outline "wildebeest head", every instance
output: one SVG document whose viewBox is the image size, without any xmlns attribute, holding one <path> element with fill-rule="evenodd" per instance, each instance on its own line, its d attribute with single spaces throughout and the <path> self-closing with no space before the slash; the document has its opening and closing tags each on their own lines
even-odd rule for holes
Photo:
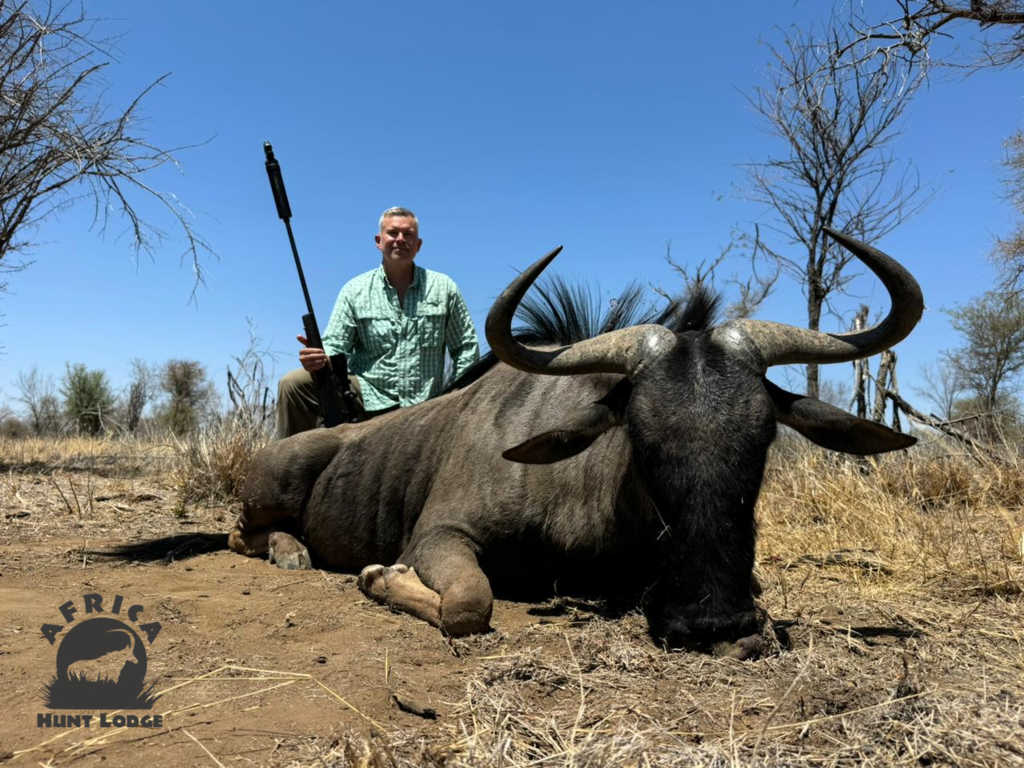
<svg viewBox="0 0 1024 768">
<path fill-rule="evenodd" d="M 753 511 L 761 485 L 767 452 L 779 421 L 826 448 L 857 454 L 871 454 L 908 447 L 915 439 L 853 416 L 818 400 L 785 392 L 764 378 L 768 367 L 781 364 L 846 362 L 880 352 L 904 338 L 919 320 L 924 304 L 918 283 L 902 266 L 883 253 L 839 232 L 826 231 L 867 265 L 884 282 L 893 303 L 889 315 L 873 328 L 849 334 L 829 334 L 753 319 L 734 320 L 712 328 L 676 332 L 659 325 L 637 325 L 555 349 L 530 348 L 513 337 L 510 325 L 520 299 L 560 249 L 556 249 L 523 272 L 497 299 L 486 321 L 487 340 L 499 359 L 516 368 L 542 375 L 620 374 L 624 376 L 604 397 L 568 415 L 559 423 L 503 453 L 507 459 L 527 463 L 553 463 L 582 452 L 610 428 L 623 425 L 630 437 L 632 476 L 655 511 L 661 529 L 652 533 L 650 558 L 655 572 L 644 602 L 652 635 L 670 646 L 704 647 L 758 633 L 751 585 L 755 531 Z"/>
</svg>

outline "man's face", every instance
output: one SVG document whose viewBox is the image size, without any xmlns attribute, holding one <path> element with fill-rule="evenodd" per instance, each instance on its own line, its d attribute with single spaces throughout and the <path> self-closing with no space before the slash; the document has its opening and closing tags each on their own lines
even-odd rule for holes
<svg viewBox="0 0 1024 768">
<path fill-rule="evenodd" d="M 392 216 L 384 219 L 382 229 L 375 237 L 375 241 L 383 256 L 383 261 L 393 263 L 412 262 L 423 243 L 418 236 L 418 228 L 413 218 L 401 216 Z"/>
</svg>

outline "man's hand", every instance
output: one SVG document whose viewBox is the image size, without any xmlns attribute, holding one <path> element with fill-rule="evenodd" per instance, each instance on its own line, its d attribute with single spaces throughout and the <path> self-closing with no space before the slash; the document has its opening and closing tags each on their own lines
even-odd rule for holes
<svg viewBox="0 0 1024 768">
<path fill-rule="evenodd" d="M 327 364 L 328 358 L 324 350 L 317 348 L 309 347 L 307 338 L 299 334 L 296 338 L 303 346 L 299 353 L 299 359 L 302 366 L 307 372 L 313 372 L 322 368 Z"/>
</svg>

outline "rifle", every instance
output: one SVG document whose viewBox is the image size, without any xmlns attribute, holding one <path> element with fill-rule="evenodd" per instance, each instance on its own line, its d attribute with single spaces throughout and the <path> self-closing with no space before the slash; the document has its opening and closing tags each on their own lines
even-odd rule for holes
<svg viewBox="0 0 1024 768">
<path fill-rule="evenodd" d="M 340 353 L 329 357 L 329 365 L 310 373 L 318 390 L 321 413 L 325 427 L 330 427 L 354 419 L 359 411 L 348 381 L 346 356 Z M 302 318 L 305 336 L 310 347 L 324 349 L 290 223 L 291 212 L 279 164 L 275 157 L 270 142 L 263 142 L 266 159 L 266 169 L 279 217 L 284 221 L 308 312 Z"/>
</svg>

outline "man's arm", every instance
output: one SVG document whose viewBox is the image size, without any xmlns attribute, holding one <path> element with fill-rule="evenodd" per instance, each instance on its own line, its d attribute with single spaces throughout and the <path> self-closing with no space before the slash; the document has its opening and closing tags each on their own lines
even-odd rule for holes
<svg viewBox="0 0 1024 768">
<path fill-rule="evenodd" d="M 358 329 L 351 300 L 346 290 L 347 285 L 340 290 L 326 328 L 322 336 L 326 355 L 342 353 L 350 357 L 355 349 Z"/>
<path fill-rule="evenodd" d="M 452 380 L 457 378 L 479 359 L 479 344 L 477 335 L 467 307 L 460 293 L 453 283 L 453 288 L 448 298 L 448 315 L 445 327 L 445 343 L 453 362 Z"/>
</svg>

